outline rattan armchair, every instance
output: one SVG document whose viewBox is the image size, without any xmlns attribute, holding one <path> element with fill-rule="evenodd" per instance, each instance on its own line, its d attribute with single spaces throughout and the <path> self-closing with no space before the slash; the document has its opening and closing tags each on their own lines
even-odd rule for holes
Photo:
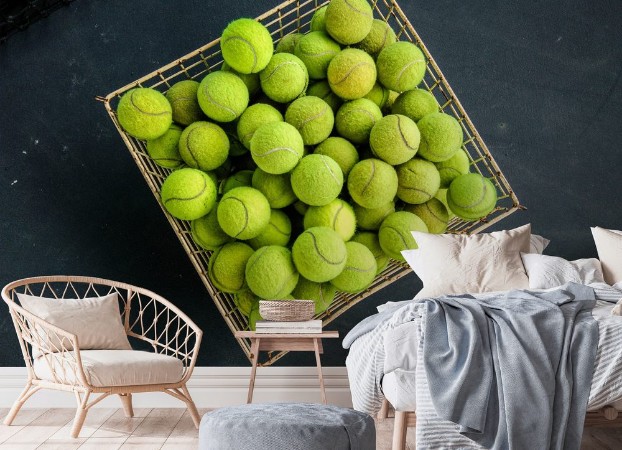
<svg viewBox="0 0 622 450">
<path fill-rule="evenodd" d="M 7 284 L 2 291 L 2 298 L 8 304 L 28 372 L 26 387 L 16 401 L 4 421 L 5 425 L 10 425 L 22 406 L 33 394 L 41 389 L 50 389 L 73 392 L 78 404 L 71 435 L 77 438 L 89 409 L 108 396 L 116 394 L 120 397 L 126 416 L 132 417 L 132 393 L 163 392 L 185 402 L 197 429 L 200 421 L 199 414 L 186 386 L 195 365 L 202 336 L 202 332 L 195 323 L 175 306 L 162 297 L 148 290 L 119 282 L 96 278 L 76 276 L 46 276 L 23 279 Z M 19 305 L 16 293 L 59 299 L 94 297 L 117 293 L 121 318 L 127 336 L 143 342 L 153 353 L 171 356 L 181 360 L 183 367 L 181 379 L 173 383 L 120 386 L 94 386 L 85 375 L 78 339 L 75 335 L 57 327 L 28 312 Z M 38 377 L 33 365 L 34 357 L 44 360 L 51 375 L 45 379 Z"/>
</svg>

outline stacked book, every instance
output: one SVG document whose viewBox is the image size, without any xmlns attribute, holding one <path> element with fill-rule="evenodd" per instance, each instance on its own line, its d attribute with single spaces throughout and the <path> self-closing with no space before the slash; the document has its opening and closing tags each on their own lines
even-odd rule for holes
<svg viewBox="0 0 622 450">
<path fill-rule="evenodd" d="M 261 320 L 256 322 L 256 333 L 261 334 L 317 334 L 322 333 L 322 320 L 313 320 L 293 322 L 285 322 Z"/>
</svg>

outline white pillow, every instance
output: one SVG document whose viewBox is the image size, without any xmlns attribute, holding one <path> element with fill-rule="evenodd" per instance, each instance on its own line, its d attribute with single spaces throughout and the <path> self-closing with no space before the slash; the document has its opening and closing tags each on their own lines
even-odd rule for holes
<svg viewBox="0 0 622 450">
<path fill-rule="evenodd" d="M 512 289 L 529 288 L 529 282 L 519 254 L 528 252 L 530 247 L 530 223 L 517 229 L 471 235 L 453 234 L 443 234 L 439 235 L 413 231 L 411 232 L 419 248 L 415 250 L 406 250 L 401 253 L 415 273 L 423 282 L 423 288 L 415 298 L 432 297 L 447 294 L 456 294 L 501 291 Z"/>
<path fill-rule="evenodd" d="M 563 258 L 537 254 L 530 254 L 522 253 L 521 257 L 529 279 L 529 287 L 533 289 L 544 289 L 551 288 L 562 285 L 568 282 L 572 282 L 581 284 L 604 283 L 600 260 L 593 258 L 581 259 L 574 261 L 569 261 Z"/>
<path fill-rule="evenodd" d="M 605 282 L 611 285 L 622 281 L 622 231 L 605 229 L 600 227 L 592 227 L 591 229 L 598 254 L 602 266 Z"/>
<path fill-rule="evenodd" d="M 35 296 L 18 293 L 18 299 L 23 308 L 49 323 L 77 336 L 80 349 L 117 350 L 132 350 L 121 320 L 117 293 L 110 294 L 105 296 L 79 299 L 58 299 Z M 73 349 L 69 343 L 63 343 L 68 350 Z M 59 347 L 59 342 L 52 342 L 54 347 Z"/>
<path fill-rule="evenodd" d="M 531 234 L 530 241 L 530 246 L 529 253 L 535 253 L 542 254 L 545 249 L 549 245 L 550 241 L 542 236 L 535 234 Z"/>
</svg>

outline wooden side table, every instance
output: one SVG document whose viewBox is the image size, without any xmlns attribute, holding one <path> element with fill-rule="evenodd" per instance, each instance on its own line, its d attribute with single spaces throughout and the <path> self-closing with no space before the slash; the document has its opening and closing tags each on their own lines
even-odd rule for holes
<svg viewBox="0 0 622 450">
<path fill-rule="evenodd" d="M 252 367 L 250 376 L 247 403 L 252 403 L 259 351 L 314 351 L 315 353 L 319 379 L 322 403 L 326 405 L 326 397 L 320 357 L 323 352 L 322 339 L 327 338 L 339 338 L 339 331 L 323 331 L 322 333 L 304 334 L 279 334 L 257 333 L 253 331 L 235 331 L 235 338 L 249 338 L 251 341 L 251 347 Z"/>
</svg>

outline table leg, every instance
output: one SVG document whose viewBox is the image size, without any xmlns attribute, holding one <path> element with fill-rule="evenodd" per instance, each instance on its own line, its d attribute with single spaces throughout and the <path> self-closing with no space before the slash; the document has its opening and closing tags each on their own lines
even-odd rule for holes
<svg viewBox="0 0 622 450">
<path fill-rule="evenodd" d="M 320 385 L 322 403 L 325 404 L 327 403 L 326 398 L 325 389 L 322 370 L 320 358 L 319 345 L 319 339 L 315 338 L 317 339 L 313 339 L 316 359 L 317 366 Z"/>
<path fill-rule="evenodd" d="M 259 348 L 260 338 L 253 338 L 252 341 L 251 347 L 252 361 L 252 365 L 249 383 L 249 388 L 248 392 L 247 403 L 252 403 L 253 394 L 256 374 L 259 352 Z"/>
</svg>

